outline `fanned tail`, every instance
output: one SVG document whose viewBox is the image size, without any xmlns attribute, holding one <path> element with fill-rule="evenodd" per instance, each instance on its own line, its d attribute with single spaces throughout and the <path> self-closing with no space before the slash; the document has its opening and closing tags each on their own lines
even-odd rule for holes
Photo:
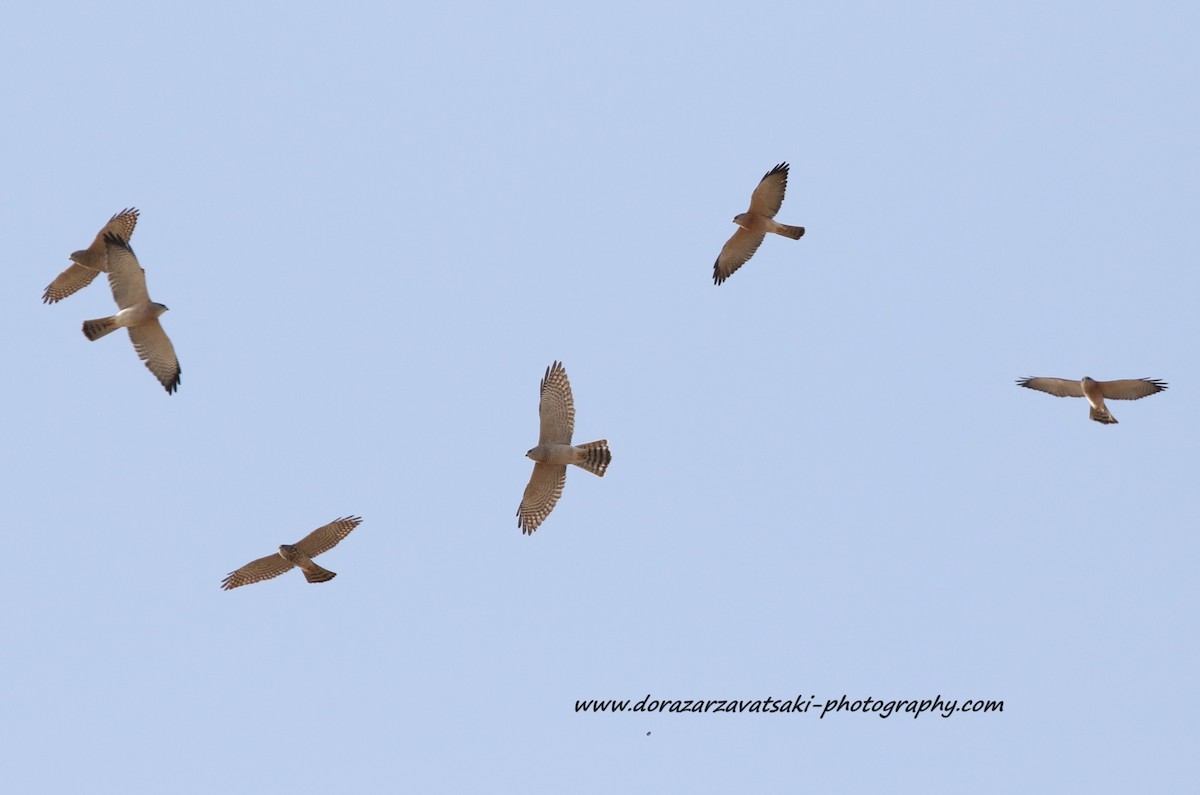
<svg viewBox="0 0 1200 795">
<path fill-rule="evenodd" d="M 83 332 L 88 339 L 94 341 L 110 333 L 118 328 L 115 316 L 110 317 L 83 321 L 82 328 Z"/>
<path fill-rule="evenodd" d="M 1105 408 L 1098 409 L 1093 407 L 1090 411 L 1090 419 L 1094 420 L 1103 424 L 1117 424 L 1118 422 L 1114 416 Z"/>
<path fill-rule="evenodd" d="M 582 468 L 598 476 L 603 477 L 612 457 L 607 445 L 607 440 L 600 440 L 576 446 L 583 452 L 583 459 L 575 463 Z"/>
<path fill-rule="evenodd" d="M 305 577 L 308 582 L 313 583 L 327 582 L 337 576 L 335 572 L 326 569 L 314 563 L 313 568 L 304 570 Z"/>
</svg>

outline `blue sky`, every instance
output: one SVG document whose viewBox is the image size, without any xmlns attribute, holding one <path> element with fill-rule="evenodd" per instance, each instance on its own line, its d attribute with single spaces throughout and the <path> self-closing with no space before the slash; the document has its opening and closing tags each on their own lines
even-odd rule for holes
<svg viewBox="0 0 1200 795">
<path fill-rule="evenodd" d="M 10 10 L 0 41 L 10 288 L 6 293 L 5 561 L 0 728 L 8 783 L 25 792 L 537 791 L 1186 791 L 1195 784 L 1196 395 L 1198 151 L 1196 9 L 1182 4 L 709 3 L 648 5 L 608 4 L 22 4 Z M 113 213 L 133 205 L 143 214 L 132 240 L 183 367 L 180 393 L 167 397 L 120 334 L 88 343 L 79 323 L 115 311 L 104 281 L 49 307 L 40 292 Z M 604 479 L 572 470 L 561 502 L 532 538 L 514 520 L 536 439 L 538 378 L 555 358 L 564 362 L 576 395 L 576 439 L 608 438 L 615 457 Z M 576 713 L 576 699 L 642 699 L 1003 699 L 1004 713 L 925 716 Z M 793 165 L 780 220 L 808 228 L 800 242 L 774 237 L 721 288 L 712 286 L 711 265 L 761 175 L 781 160 Z M 320 562 L 340 576 L 311 586 L 298 575 L 222 593 L 225 573 L 352 512 L 365 522 Z M 1016 388 L 1023 375 L 1164 378 L 1171 389 L 1144 401 L 1113 403 L 1116 427 L 1088 422 L 1086 405 Z"/>
</svg>

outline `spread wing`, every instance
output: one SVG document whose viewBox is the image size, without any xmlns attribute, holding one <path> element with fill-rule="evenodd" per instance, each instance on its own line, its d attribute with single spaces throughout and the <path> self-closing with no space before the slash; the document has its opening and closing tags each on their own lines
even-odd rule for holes
<svg viewBox="0 0 1200 795">
<path fill-rule="evenodd" d="M 139 358 L 145 362 L 148 369 L 153 373 L 169 394 L 177 390 L 181 380 L 181 370 L 173 345 L 156 318 L 148 323 L 128 328 L 129 335 Z"/>
<path fill-rule="evenodd" d="M 549 443 L 570 444 L 573 433 L 575 411 L 571 389 L 565 370 L 560 362 L 556 361 L 547 370 L 541 382 L 539 411 L 540 421 L 539 444 Z"/>
<path fill-rule="evenodd" d="M 105 239 L 107 235 L 112 234 L 126 243 L 130 240 L 139 217 L 139 211 L 135 208 L 127 208 L 114 215 L 96 236 L 93 247 L 101 247 L 105 245 Z"/>
<path fill-rule="evenodd" d="M 1167 383 L 1156 379 L 1144 378 L 1097 382 L 1104 397 L 1109 399 L 1136 400 L 1162 391 L 1167 388 Z"/>
<path fill-rule="evenodd" d="M 100 272 L 77 263 L 73 263 L 61 273 L 46 287 L 42 298 L 43 302 L 48 304 L 58 302 L 90 284 Z"/>
<path fill-rule="evenodd" d="M 713 276 L 714 284 L 719 285 L 750 259 L 764 240 L 765 235 L 761 233 L 750 232 L 739 226 L 733 235 L 724 246 L 714 264 Z"/>
<path fill-rule="evenodd" d="M 107 250 L 108 276 L 114 299 L 121 310 L 137 304 L 150 302 L 144 272 L 129 244 L 110 232 L 105 238 Z"/>
<path fill-rule="evenodd" d="M 277 553 L 255 560 L 232 572 L 222 581 L 222 589 L 226 590 L 276 577 L 293 568 L 293 564 L 286 560 Z"/>
<path fill-rule="evenodd" d="M 334 547 L 362 522 L 361 517 L 349 516 L 337 519 L 332 522 L 313 531 L 294 545 L 299 550 L 311 558 L 319 555 Z"/>
<path fill-rule="evenodd" d="M 539 462 L 534 465 L 530 480 L 525 490 L 517 513 L 518 525 L 524 534 L 532 534 L 551 512 L 561 495 L 565 483 L 566 466 L 549 464 Z"/>
<path fill-rule="evenodd" d="M 107 269 L 106 258 L 106 235 L 111 234 L 126 242 L 130 239 L 138 219 L 138 210 L 130 207 L 114 215 L 100 231 L 88 249 L 81 252 L 76 252 L 71 256 L 75 261 L 54 280 L 45 290 L 43 296 L 43 303 L 56 303 L 90 284 L 98 273 Z"/>
<path fill-rule="evenodd" d="M 789 165 L 785 162 L 777 165 L 771 170 L 766 173 L 752 194 L 749 211 L 751 213 L 772 218 L 778 213 L 785 195 L 789 170 Z"/>
<path fill-rule="evenodd" d="M 1021 379 L 1015 382 L 1020 386 L 1044 392 L 1059 397 L 1084 397 L 1082 386 L 1079 381 L 1056 378 L 1038 377 L 1030 377 Z"/>
</svg>

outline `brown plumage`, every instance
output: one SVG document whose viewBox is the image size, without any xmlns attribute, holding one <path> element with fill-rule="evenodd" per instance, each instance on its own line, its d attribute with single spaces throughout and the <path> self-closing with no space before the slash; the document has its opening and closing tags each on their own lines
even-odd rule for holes
<svg viewBox="0 0 1200 795">
<path fill-rule="evenodd" d="M 1079 381 L 1058 378 L 1036 377 L 1026 377 L 1015 382 L 1020 386 L 1040 391 L 1059 397 L 1086 397 L 1090 405 L 1089 418 L 1103 424 L 1117 424 L 1118 422 L 1105 405 L 1104 399 L 1135 400 L 1166 390 L 1168 385 L 1164 382 L 1156 379 L 1129 379 L 1110 381 L 1097 381 L 1087 376 Z"/>
<path fill-rule="evenodd" d="M 551 512 L 561 495 L 565 482 L 567 464 L 574 464 L 603 478 L 612 456 L 605 439 L 578 445 L 572 445 L 575 411 L 571 389 L 565 370 L 560 362 L 555 361 L 547 370 L 541 382 L 539 406 L 540 430 L 538 445 L 527 452 L 527 456 L 536 462 L 517 512 L 518 524 L 524 534 L 532 534 Z"/>
<path fill-rule="evenodd" d="M 326 582 L 334 578 L 337 574 L 312 562 L 313 558 L 329 550 L 343 539 L 363 521 L 359 516 L 348 516 L 336 520 L 315 530 L 293 545 L 285 544 L 280 546 L 277 553 L 255 560 L 230 573 L 222 582 L 222 588 L 226 590 L 276 577 L 295 567 L 299 567 L 304 573 L 306 580 L 311 583 Z"/>
<path fill-rule="evenodd" d="M 138 219 L 139 211 L 134 208 L 128 208 L 114 215 L 100 231 L 88 248 L 74 252 L 69 256 L 73 263 L 49 284 L 45 289 L 42 299 L 47 304 L 58 302 L 90 284 L 94 280 L 98 273 L 107 271 L 107 250 L 105 238 L 110 233 L 127 243 L 130 240 Z"/>
<path fill-rule="evenodd" d="M 785 161 L 766 173 L 752 194 L 749 210 L 736 216 L 733 221 L 739 227 L 725 245 L 714 264 L 713 274 L 714 284 L 720 285 L 752 257 L 769 232 L 798 240 L 804 233 L 804 227 L 784 225 L 773 220 L 780 209 L 786 191 L 789 166 Z"/>
<path fill-rule="evenodd" d="M 127 328 L 136 353 L 169 394 L 176 392 L 181 381 L 181 369 L 173 346 L 157 318 L 169 309 L 163 304 L 152 302 L 149 297 L 144 272 L 128 243 L 111 232 L 105 235 L 107 274 L 114 300 L 120 310 L 114 316 L 84 321 L 82 325 L 83 332 L 88 339 L 94 341 L 121 327 Z"/>
</svg>

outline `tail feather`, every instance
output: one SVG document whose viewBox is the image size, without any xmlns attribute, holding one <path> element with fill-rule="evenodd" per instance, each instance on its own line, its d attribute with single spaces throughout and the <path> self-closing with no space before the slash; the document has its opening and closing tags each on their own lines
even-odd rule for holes
<svg viewBox="0 0 1200 795">
<path fill-rule="evenodd" d="M 607 440 L 599 440 L 576 446 L 583 451 L 584 457 L 582 461 L 576 462 L 578 466 L 598 476 L 603 477 L 612 457 L 607 445 Z"/>
<path fill-rule="evenodd" d="M 110 333 L 118 328 L 115 316 L 110 317 L 84 321 L 82 325 L 83 332 L 88 339 L 94 341 Z"/>
<path fill-rule="evenodd" d="M 1090 419 L 1094 420 L 1103 424 L 1118 424 L 1116 418 L 1105 408 L 1098 408 L 1092 407 L 1090 410 Z"/>
<path fill-rule="evenodd" d="M 800 239 L 803 235 L 805 231 L 805 227 L 796 226 L 792 226 L 781 224 L 777 224 L 775 231 L 779 234 L 794 239 Z"/>
<path fill-rule="evenodd" d="M 305 568 L 304 573 L 307 582 L 314 583 L 327 582 L 337 576 L 335 572 L 326 569 L 314 563 L 311 570 Z"/>
</svg>

